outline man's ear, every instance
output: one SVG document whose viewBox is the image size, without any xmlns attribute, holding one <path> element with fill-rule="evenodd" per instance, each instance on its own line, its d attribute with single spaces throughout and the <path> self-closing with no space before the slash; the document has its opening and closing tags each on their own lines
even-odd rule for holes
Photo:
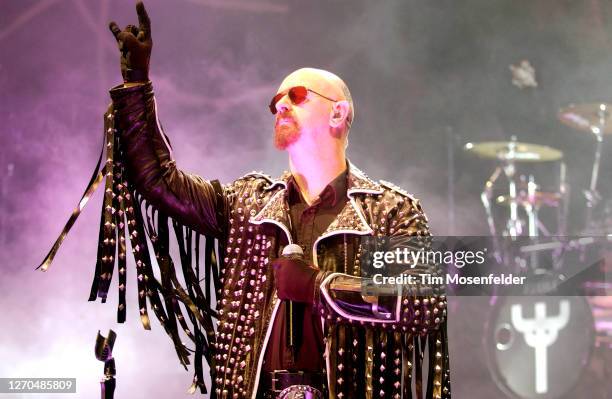
<svg viewBox="0 0 612 399">
<path fill-rule="evenodd" d="M 332 109 L 330 115 L 330 126 L 334 128 L 340 127 L 344 122 L 349 114 L 350 106 L 347 100 L 343 100 L 337 102 L 333 104 Z"/>
</svg>

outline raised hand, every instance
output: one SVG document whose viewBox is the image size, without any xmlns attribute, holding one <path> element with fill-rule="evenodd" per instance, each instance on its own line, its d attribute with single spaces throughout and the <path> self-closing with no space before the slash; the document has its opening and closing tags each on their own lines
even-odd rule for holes
<svg viewBox="0 0 612 399">
<path fill-rule="evenodd" d="M 123 31 L 118 27 L 117 23 L 113 21 L 109 23 L 109 28 L 117 40 L 121 56 L 121 70 L 124 82 L 145 82 L 149 80 L 148 76 L 150 56 L 152 48 L 151 27 L 150 20 L 143 3 L 140 0 L 136 5 L 136 9 L 140 26 L 127 25 Z"/>
</svg>

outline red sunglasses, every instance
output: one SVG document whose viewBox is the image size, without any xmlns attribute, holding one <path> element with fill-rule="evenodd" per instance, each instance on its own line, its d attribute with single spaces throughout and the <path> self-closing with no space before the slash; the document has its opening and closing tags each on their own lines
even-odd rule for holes
<svg viewBox="0 0 612 399">
<path fill-rule="evenodd" d="M 275 95 L 272 99 L 269 105 L 269 108 L 272 114 L 276 114 L 277 112 L 276 105 L 281 98 L 288 94 L 290 100 L 293 105 L 297 105 L 303 103 L 306 99 L 309 91 L 321 97 L 333 102 L 337 102 L 339 100 L 335 100 L 303 86 L 296 86 L 291 88 L 286 92 L 282 92 Z"/>
</svg>

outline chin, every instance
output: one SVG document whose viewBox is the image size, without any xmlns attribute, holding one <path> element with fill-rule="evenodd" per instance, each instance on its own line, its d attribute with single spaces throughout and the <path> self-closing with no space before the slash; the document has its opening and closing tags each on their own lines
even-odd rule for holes
<svg viewBox="0 0 612 399">
<path fill-rule="evenodd" d="M 282 125 L 275 128 L 274 141 L 274 145 L 277 149 L 281 150 L 285 150 L 291 145 L 298 141 L 301 135 L 300 131 L 293 126 Z"/>
</svg>

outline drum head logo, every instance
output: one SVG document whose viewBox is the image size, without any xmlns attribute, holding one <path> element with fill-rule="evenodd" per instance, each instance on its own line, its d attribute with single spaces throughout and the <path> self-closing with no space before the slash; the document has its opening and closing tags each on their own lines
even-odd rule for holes
<svg viewBox="0 0 612 399">
<path fill-rule="evenodd" d="M 543 394 L 548 392 L 548 377 L 547 348 L 553 344 L 557 339 L 559 331 L 565 327 L 569 321 L 570 311 L 570 303 L 567 299 L 560 302 L 560 311 L 558 315 L 554 316 L 547 316 L 546 302 L 536 302 L 534 306 L 535 310 L 535 317 L 530 319 L 523 317 L 521 304 L 515 304 L 511 306 L 511 314 L 512 324 L 514 328 L 523 334 L 525 341 L 530 347 L 534 348 L 535 356 L 535 377 L 536 393 Z"/>
<path fill-rule="evenodd" d="M 581 297 L 505 297 L 500 299 L 493 312 L 494 321 L 490 326 L 487 342 L 493 374 L 500 388 L 511 397 L 524 398 L 559 398 L 570 392 L 580 377 L 581 364 L 588 360 L 593 339 L 592 316 L 588 303 Z"/>
</svg>

